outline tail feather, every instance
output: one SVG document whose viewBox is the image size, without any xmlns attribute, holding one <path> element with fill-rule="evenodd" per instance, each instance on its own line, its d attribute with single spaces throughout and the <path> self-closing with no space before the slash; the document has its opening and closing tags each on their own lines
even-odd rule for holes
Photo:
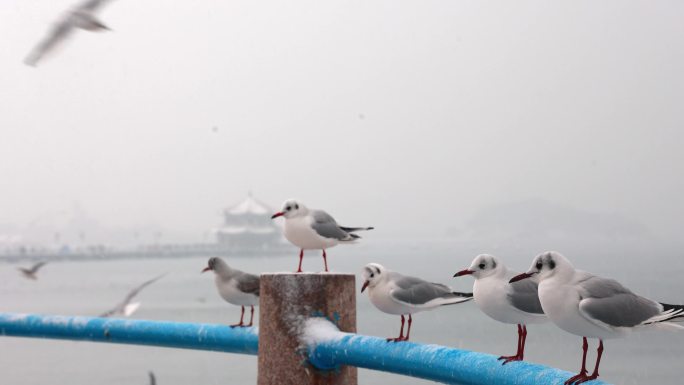
<svg viewBox="0 0 684 385">
<path fill-rule="evenodd" d="M 346 227 L 340 226 L 340 230 L 341 229 L 346 232 L 365 231 L 374 229 L 374 227 Z"/>
<path fill-rule="evenodd" d="M 123 310 L 123 314 L 125 317 L 129 317 L 131 315 L 140 307 L 141 303 L 140 302 L 136 302 L 134 303 L 126 304 Z"/>
<path fill-rule="evenodd" d="M 663 312 L 643 322 L 645 325 L 664 322 L 671 321 L 677 319 L 676 323 L 677 322 L 684 321 L 684 305 L 673 305 L 669 304 L 661 303 L 661 306 L 663 306 Z"/>
<path fill-rule="evenodd" d="M 448 302 L 442 304 L 442 306 L 456 304 L 468 301 L 473 299 L 473 293 L 452 292 L 443 297 L 443 298 L 447 300 Z"/>
</svg>

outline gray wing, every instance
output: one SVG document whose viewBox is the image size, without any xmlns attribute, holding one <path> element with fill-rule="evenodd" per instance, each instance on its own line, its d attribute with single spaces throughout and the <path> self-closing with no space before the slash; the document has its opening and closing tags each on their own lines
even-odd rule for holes
<svg viewBox="0 0 684 385">
<path fill-rule="evenodd" d="M 101 7 L 107 3 L 112 0 L 86 0 L 77 6 L 76 8 L 80 10 L 89 11 L 94 11 Z"/>
<path fill-rule="evenodd" d="M 661 306 L 657 303 L 633 293 L 615 280 L 592 276 L 588 276 L 587 278 L 579 282 L 581 299 L 579 305 L 580 311 L 591 320 L 597 320 L 612 327 L 630 327 L 635 326 L 662 312 Z"/>
<path fill-rule="evenodd" d="M 122 308 L 126 305 L 141 291 L 146 287 L 150 285 L 160 279 L 166 275 L 166 273 L 165 273 L 149 280 L 143 283 L 129 292 L 122 303 L 118 306 Z"/>
<path fill-rule="evenodd" d="M 526 313 L 539 314 L 544 314 L 538 295 L 538 284 L 532 280 L 527 279 L 525 280 L 521 280 L 510 284 L 510 289 L 507 295 L 509 302 L 516 308 Z"/>
<path fill-rule="evenodd" d="M 238 289 L 243 292 L 252 294 L 259 297 L 260 291 L 260 280 L 258 276 L 246 273 L 241 274 L 243 275 L 236 277 Z"/>
<path fill-rule="evenodd" d="M 57 46 L 61 42 L 68 37 L 68 36 L 73 30 L 73 26 L 70 17 L 67 17 L 54 25 L 46 37 L 45 37 L 36 45 L 25 59 L 24 63 L 30 66 L 35 66 L 42 57 Z"/>
<path fill-rule="evenodd" d="M 147 286 L 155 282 L 160 279 L 166 275 L 165 273 L 147 281 L 143 283 L 129 292 L 122 302 L 113 308 L 101 314 L 99 317 L 108 317 L 113 315 L 122 311 L 139 292 Z"/>
<path fill-rule="evenodd" d="M 391 296 L 395 299 L 399 301 L 414 305 L 421 305 L 438 298 L 451 297 L 453 295 L 449 287 L 445 285 L 436 283 L 431 283 L 418 278 L 396 275 L 395 283 L 399 288 L 392 291 Z"/>
<path fill-rule="evenodd" d="M 320 210 L 312 210 L 312 215 L 314 219 L 313 223 L 311 225 L 314 230 L 319 235 L 325 238 L 331 238 L 343 241 L 344 240 L 349 240 L 353 239 L 350 234 L 344 231 L 339 227 L 334 218 L 324 211 Z"/>
<path fill-rule="evenodd" d="M 43 266 L 47 264 L 47 262 L 39 262 L 34 265 L 27 271 L 30 273 L 35 273 Z"/>
</svg>

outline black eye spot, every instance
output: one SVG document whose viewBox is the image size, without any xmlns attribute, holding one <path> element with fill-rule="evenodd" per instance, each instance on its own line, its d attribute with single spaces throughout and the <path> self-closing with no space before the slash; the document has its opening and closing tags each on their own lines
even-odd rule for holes
<svg viewBox="0 0 684 385">
<path fill-rule="evenodd" d="M 554 261 L 551 258 L 548 263 L 550 269 L 554 269 L 556 265 Z"/>
<path fill-rule="evenodd" d="M 372 279 L 374 276 L 373 272 L 370 276 Z"/>
<path fill-rule="evenodd" d="M 291 206 L 287 206 L 286 208 L 286 212 L 287 211 L 291 210 Z"/>
<path fill-rule="evenodd" d="M 536 263 L 536 268 L 539 270 L 541 270 L 543 265 L 542 262 L 541 263 L 540 261 Z"/>
<path fill-rule="evenodd" d="M 478 265 L 480 269 L 484 269 L 486 265 L 483 263 L 481 263 Z"/>
</svg>

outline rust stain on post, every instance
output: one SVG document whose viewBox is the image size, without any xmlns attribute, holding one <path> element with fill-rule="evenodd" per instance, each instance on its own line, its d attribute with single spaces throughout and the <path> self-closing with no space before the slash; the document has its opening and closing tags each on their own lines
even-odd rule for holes
<svg viewBox="0 0 684 385">
<path fill-rule="evenodd" d="M 261 274 L 260 285 L 258 378 L 258 385 L 357 385 L 357 368 L 344 366 L 334 371 L 320 371 L 312 367 L 306 360 L 305 352 L 300 344 L 299 337 L 305 320 L 310 317 L 323 316 L 335 323 L 341 331 L 356 333 L 356 311 L 355 278 L 353 274 L 320 273 L 320 274 L 296 273 L 268 274 Z"/>
</svg>

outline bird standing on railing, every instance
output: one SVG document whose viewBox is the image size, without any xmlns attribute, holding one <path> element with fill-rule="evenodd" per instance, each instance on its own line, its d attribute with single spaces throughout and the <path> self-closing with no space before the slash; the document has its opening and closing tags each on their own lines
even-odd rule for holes
<svg viewBox="0 0 684 385">
<path fill-rule="evenodd" d="M 454 292 L 446 285 L 428 282 L 419 278 L 402 275 L 396 272 L 390 271 L 378 263 L 370 263 L 364 267 L 364 281 L 361 292 L 368 288 L 368 295 L 373 305 L 383 312 L 401 316 L 401 327 L 399 337 L 386 339 L 393 342 L 404 341 L 409 341 L 412 321 L 412 314 L 422 311 L 430 310 L 441 306 L 461 303 L 472 299 L 472 293 L 464 293 Z M 405 315 L 408 315 L 408 327 L 406 335 L 404 336 Z"/>
<path fill-rule="evenodd" d="M 340 243 L 353 243 L 361 237 L 353 233 L 359 231 L 372 230 L 374 227 L 349 227 L 339 226 L 333 217 L 323 210 L 309 209 L 307 207 L 295 200 L 287 200 L 283 205 L 281 211 L 274 214 L 271 218 L 273 219 L 282 216 L 285 218 L 284 233 L 285 238 L 300 249 L 298 272 L 302 272 L 302 262 L 305 250 L 315 249 L 316 250 L 322 250 L 322 254 L 324 262 L 325 271 L 328 272 L 326 249 L 333 247 Z"/>
<path fill-rule="evenodd" d="M 37 273 L 40 268 L 47 264 L 47 262 L 42 261 L 44 262 L 39 262 L 35 264 L 30 268 L 25 268 L 21 267 L 17 268 L 23 275 L 25 278 L 33 280 L 37 280 Z"/>
<path fill-rule="evenodd" d="M 47 36 L 36 45 L 29 54 L 24 61 L 26 65 L 36 66 L 39 60 L 67 38 L 76 28 L 91 31 L 100 31 L 109 30 L 109 28 L 96 18 L 95 13 L 106 3 L 111 0 L 86 0 L 66 12 L 59 21 L 54 24 Z"/>
<path fill-rule="evenodd" d="M 679 325 L 668 322 L 684 317 L 684 306 L 664 304 L 636 295 L 615 280 L 599 277 L 586 272 L 577 270 L 564 256 L 556 252 L 546 252 L 536 256 L 529 271 L 510 279 L 511 283 L 537 276 L 539 283 L 539 297 L 543 310 L 552 322 L 565 331 L 583 337 L 583 349 L 582 366 L 580 372 L 566 381 L 565 385 L 578 384 L 598 378 L 604 339 L 622 337 L 634 330 L 650 326 L 673 327 L 679 329 L 684 329 Z M 599 338 L 595 368 L 591 375 L 587 375 L 586 360 L 588 346 L 587 338 Z"/>
<path fill-rule="evenodd" d="M 101 314 L 100 317 L 110 317 L 114 315 L 121 315 L 127 317 L 131 315 L 140 307 L 141 303 L 139 302 L 131 303 L 132 299 L 138 294 L 146 287 L 150 285 L 165 276 L 167 274 L 163 274 L 144 282 L 129 292 L 121 303 L 120 303 L 113 308 Z"/>
<path fill-rule="evenodd" d="M 232 327 L 248 327 L 253 325 L 254 307 L 259 305 L 259 299 L 260 281 L 258 276 L 240 271 L 232 268 L 220 258 L 216 257 L 211 257 L 208 262 L 208 266 L 202 270 L 202 273 L 212 270 L 215 274 L 215 283 L 221 297 L 226 301 L 234 305 L 241 306 L 241 317 L 239 323 L 230 325 Z M 251 314 L 249 324 L 245 325 L 244 320 L 245 306 L 251 306 Z"/>
<path fill-rule="evenodd" d="M 503 361 L 504 365 L 510 362 L 523 360 L 527 333 L 526 324 L 545 322 L 547 319 L 543 312 L 538 296 L 537 290 L 538 284 L 533 280 L 527 280 L 509 284 L 510 279 L 516 274 L 505 267 L 497 257 L 491 255 L 481 254 L 474 259 L 469 268 L 459 271 L 453 277 L 472 275 L 475 279 L 473 290 L 474 301 L 481 310 L 490 317 L 500 322 L 510 324 L 517 324 L 518 330 L 518 342 L 516 354 L 511 356 L 502 356 L 498 358 Z"/>
</svg>

